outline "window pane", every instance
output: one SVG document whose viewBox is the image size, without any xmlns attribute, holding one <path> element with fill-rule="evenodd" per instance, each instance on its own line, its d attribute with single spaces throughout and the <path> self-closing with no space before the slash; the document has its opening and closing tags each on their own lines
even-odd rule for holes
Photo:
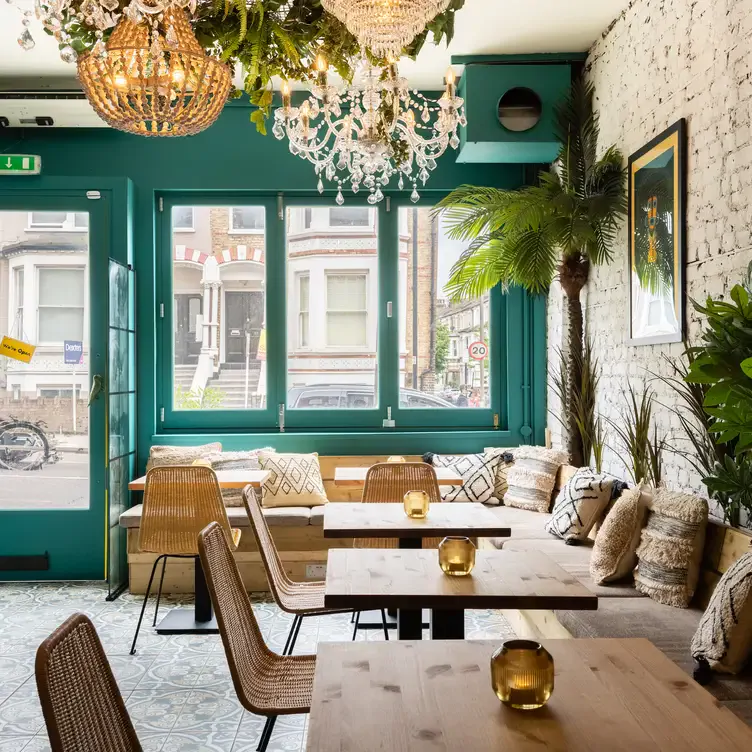
<svg viewBox="0 0 752 752">
<path fill-rule="evenodd" d="M 261 233 L 236 243 L 228 239 L 231 218 L 256 217 L 257 226 L 264 226 L 264 207 L 205 207 L 179 207 L 183 219 L 192 218 L 194 232 L 189 248 L 184 238 L 175 237 L 181 230 L 175 226 L 177 207 L 173 211 L 173 318 L 174 408 L 180 410 L 227 410 L 262 409 L 266 407 L 267 382 L 266 373 L 266 298 L 265 236 Z"/>
<path fill-rule="evenodd" d="M 264 211 L 263 207 L 233 207 L 231 211 L 232 213 L 232 231 L 236 231 L 263 230 L 265 226 L 264 221 Z"/>
<path fill-rule="evenodd" d="M 338 207 L 329 209 L 329 223 L 331 227 L 368 227 L 370 224 L 370 210 L 366 207 Z"/>
<path fill-rule="evenodd" d="M 84 306 L 84 286 L 85 282 L 83 269 L 43 268 L 39 268 L 39 306 Z"/>
<path fill-rule="evenodd" d="M 490 299 L 488 294 L 477 300 L 450 303 L 445 290 L 452 268 L 466 246 L 463 242 L 450 239 L 442 218 L 433 219 L 431 207 L 410 208 L 402 207 L 399 219 L 400 244 L 399 263 L 400 295 L 400 407 L 413 409 L 489 408 L 491 403 L 490 386 Z"/>
<path fill-rule="evenodd" d="M 86 229 L 89 227 L 89 213 L 75 213 L 74 218 L 74 224 L 75 228 Z"/>
<path fill-rule="evenodd" d="M 194 216 L 193 207 L 177 206 L 172 208 L 172 217 L 173 229 L 178 230 L 193 229 Z"/>
<path fill-rule="evenodd" d="M 365 221 L 367 230 L 352 237 L 332 229 L 330 224 L 334 208 L 289 207 L 287 211 L 288 359 L 287 383 L 289 408 L 298 409 L 330 408 L 351 409 L 376 408 L 378 404 L 376 372 L 378 332 L 378 234 L 376 223 L 370 224 L 369 209 L 356 208 L 359 218 L 347 213 L 347 222 Z"/>
<path fill-rule="evenodd" d="M 65 340 L 83 341 L 84 321 L 84 313 L 83 308 L 73 308 L 53 307 L 53 308 L 39 308 L 39 342 L 52 343 L 61 343 Z"/>
<path fill-rule="evenodd" d="M 32 217 L 31 222 L 34 226 L 38 225 L 43 226 L 62 227 L 66 220 L 67 216 L 67 212 L 32 212 Z"/>
</svg>

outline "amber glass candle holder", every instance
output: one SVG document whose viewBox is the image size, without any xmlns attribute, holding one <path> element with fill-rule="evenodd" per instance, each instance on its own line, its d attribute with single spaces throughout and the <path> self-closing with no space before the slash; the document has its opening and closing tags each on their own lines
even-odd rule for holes
<svg viewBox="0 0 752 752">
<path fill-rule="evenodd" d="M 408 491 L 403 498 L 405 511 L 408 517 L 415 519 L 422 519 L 426 517 L 429 510 L 430 498 L 427 492 L 420 490 L 415 491 Z"/>
<path fill-rule="evenodd" d="M 491 659 L 491 672 L 493 689 L 502 703 L 516 709 L 527 710 L 537 709 L 545 705 L 551 697 L 554 687 L 554 662 L 552 657 L 538 642 L 526 640 L 511 640 L 504 643 L 502 647 L 494 653 Z"/>
<path fill-rule="evenodd" d="M 450 576 L 468 576 L 474 568 L 476 556 L 476 547 L 468 537 L 457 537 L 449 536 L 442 540 L 438 548 L 440 565 L 443 572 Z"/>
<path fill-rule="evenodd" d="M 396 456 L 392 456 L 388 457 L 387 462 L 390 463 L 405 463 L 406 461 L 405 457 L 394 455 Z"/>
</svg>

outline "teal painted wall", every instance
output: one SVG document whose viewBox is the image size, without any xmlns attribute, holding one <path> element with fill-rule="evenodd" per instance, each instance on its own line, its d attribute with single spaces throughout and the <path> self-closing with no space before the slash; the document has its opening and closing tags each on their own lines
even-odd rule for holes
<svg viewBox="0 0 752 752">
<path fill-rule="evenodd" d="M 196 434 L 158 435 L 155 393 L 156 356 L 155 239 L 155 192 L 173 191 L 288 193 L 317 195 L 313 167 L 289 153 L 285 142 L 259 135 L 249 120 L 251 108 L 241 102 L 230 103 L 214 126 L 195 137 L 174 139 L 138 137 L 108 129 L 42 129 L 12 130 L 0 132 L 0 152 L 41 154 L 44 172 L 40 178 L 4 178 L 4 186 L 22 180 L 25 188 L 49 186 L 51 176 L 81 186 L 90 177 L 93 189 L 101 178 L 128 178 L 130 205 L 124 198 L 113 207 L 113 225 L 121 235 L 114 241 L 132 260 L 137 273 L 138 381 L 138 437 L 140 468 L 153 441 L 193 443 Z M 457 164 L 455 151 L 443 156 L 423 195 L 446 192 L 465 182 L 513 189 L 524 183 L 524 165 Z M 545 390 L 540 379 L 545 377 L 545 302 L 541 299 L 530 303 L 535 321 L 528 336 L 535 362 L 535 378 L 529 373 L 529 386 L 536 394 L 529 400 L 535 442 L 542 442 L 545 425 Z M 354 454 L 388 450 L 381 434 L 376 438 L 360 435 L 357 443 L 345 434 L 326 439 L 328 451 Z M 469 437 L 467 432 L 440 438 L 443 450 L 471 451 L 502 438 L 502 432 L 478 432 Z M 399 452 L 417 449 L 416 435 L 392 434 L 388 452 Z M 236 437 L 232 444 L 245 446 L 267 444 L 279 434 Z M 311 441 L 288 434 L 281 440 L 285 446 L 309 446 Z M 516 445 L 519 438 L 507 436 L 501 443 Z M 422 434 L 421 445 L 430 450 L 430 438 Z"/>
</svg>

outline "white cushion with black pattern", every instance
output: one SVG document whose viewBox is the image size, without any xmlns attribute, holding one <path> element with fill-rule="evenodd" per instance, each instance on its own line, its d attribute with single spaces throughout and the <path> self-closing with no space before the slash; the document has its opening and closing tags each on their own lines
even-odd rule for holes
<svg viewBox="0 0 752 752">
<path fill-rule="evenodd" d="M 591 529 L 600 518 L 608 505 L 613 491 L 613 480 L 606 475 L 598 473 L 586 466 L 578 469 L 561 490 L 555 502 L 551 517 L 546 526 L 547 532 L 568 542 L 582 541 L 586 540 Z"/>
<path fill-rule="evenodd" d="M 481 454 L 455 455 L 447 455 L 429 454 L 423 458 L 435 467 L 448 468 L 457 473 L 465 481 L 463 486 L 444 486 L 440 488 L 443 501 L 452 502 L 467 502 L 498 503 L 494 496 L 497 467 L 501 459 L 500 455 L 488 456 Z"/>
</svg>

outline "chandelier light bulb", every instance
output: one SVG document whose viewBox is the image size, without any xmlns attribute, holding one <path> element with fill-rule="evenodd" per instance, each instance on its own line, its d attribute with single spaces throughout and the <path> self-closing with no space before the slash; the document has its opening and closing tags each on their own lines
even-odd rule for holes
<svg viewBox="0 0 752 752">
<path fill-rule="evenodd" d="M 453 68 L 450 66 L 448 69 L 445 77 L 445 81 L 448 86 L 453 86 L 456 81 L 456 77 Z"/>
</svg>

